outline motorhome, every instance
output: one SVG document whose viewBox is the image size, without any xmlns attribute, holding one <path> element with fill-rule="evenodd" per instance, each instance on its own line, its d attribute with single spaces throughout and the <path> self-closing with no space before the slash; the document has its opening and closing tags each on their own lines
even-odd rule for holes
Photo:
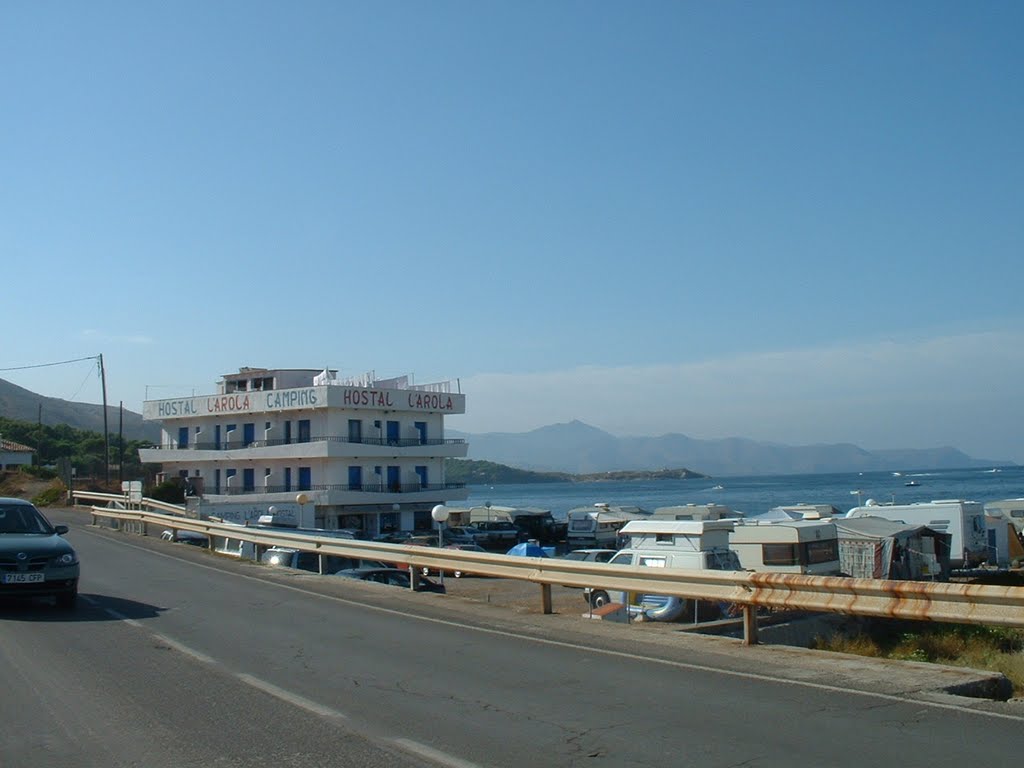
<svg viewBox="0 0 1024 768">
<path fill-rule="evenodd" d="M 729 546 L 737 555 L 743 568 L 759 572 L 797 573 L 811 575 L 836 575 L 841 573 L 836 525 L 829 521 L 808 519 L 773 522 L 760 522 L 752 521 L 736 525 L 729 538 Z"/>
<path fill-rule="evenodd" d="M 869 498 L 865 505 L 851 509 L 846 516 L 850 518 L 873 516 L 910 525 L 923 525 L 937 531 L 950 534 L 950 566 L 954 569 L 970 568 L 984 561 L 988 554 L 988 547 L 984 506 L 979 502 L 950 499 L 901 505 L 891 504 L 880 504 Z"/>
<path fill-rule="evenodd" d="M 676 520 L 705 520 L 738 519 L 744 516 L 742 512 L 733 510 L 724 505 L 710 503 L 701 505 L 691 504 L 668 506 L 655 508 L 651 515 L 651 519 Z"/>
<path fill-rule="evenodd" d="M 985 513 L 992 517 L 1003 518 L 1013 525 L 1018 534 L 1024 532 L 1024 498 L 1015 498 L 986 502 L 984 505 Z"/>
<path fill-rule="evenodd" d="M 572 509 L 567 513 L 568 522 L 566 541 L 568 549 L 591 548 L 617 548 L 619 530 L 630 521 L 649 518 L 650 514 L 638 507 L 610 505 L 606 503 L 599 503 L 589 507 L 579 507 Z"/>
<path fill-rule="evenodd" d="M 607 564 L 695 570 L 741 570 L 741 563 L 729 546 L 729 536 L 735 523 L 731 520 L 693 521 L 653 520 L 634 520 L 626 523 L 620 531 L 627 544 Z M 586 589 L 585 596 L 594 608 L 613 602 L 625 604 L 630 614 L 657 621 L 674 621 L 693 611 L 694 602 L 680 597 L 631 593 L 616 590 Z"/>
</svg>

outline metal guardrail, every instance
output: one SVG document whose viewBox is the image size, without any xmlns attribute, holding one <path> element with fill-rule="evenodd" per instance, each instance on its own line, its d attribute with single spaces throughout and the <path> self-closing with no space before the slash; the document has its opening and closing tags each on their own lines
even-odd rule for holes
<svg viewBox="0 0 1024 768">
<path fill-rule="evenodd" d="M 92 506 L 92 517 L 141 522 L 143 529 L 153 524 L 165 529 L 190 531 L 211 537 L 245 541 L 261 547 L 281 546 L 316 553 L 405 564 L 411 567 L 530 581 L 541 586 L 544 613 L 551 613 L 551 585 L 560 585 L 673 596 L 735 604 L 743 609 L 745 644 L 757 643 L 756 609 L 760 607 L 957 623 L 980 624 L 1024 628 L 1024 587 L 823 577 L 793 574 L 689 570 L 591 563 L 553 558 L 537 558 L 353 540 L 268 530 L 135 510 L 125 510 Z"/>
</svg>

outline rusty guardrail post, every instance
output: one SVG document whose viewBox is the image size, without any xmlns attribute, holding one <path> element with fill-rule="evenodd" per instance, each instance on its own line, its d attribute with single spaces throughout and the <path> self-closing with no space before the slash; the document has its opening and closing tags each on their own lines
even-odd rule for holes
<svg viewBox="0 0 1024 768">
<path fill-rule="evenodd" d="M 742 605 L 743 615 L 743 645 L 754 645 L 758 643 L 757 607 L 749 604 Z"/>
<path fill-rule="evenodd" d="M 545 614 L 553 614 L 551 585 L 546 583 L 539 585 L 541 586 L 542 606 L 542 612 Z"/>
</svg>

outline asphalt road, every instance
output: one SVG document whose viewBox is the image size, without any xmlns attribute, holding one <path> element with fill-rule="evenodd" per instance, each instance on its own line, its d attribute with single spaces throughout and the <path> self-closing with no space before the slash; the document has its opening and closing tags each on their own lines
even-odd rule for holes
<svg viewBox="0 0 1024 768">
<path fill-rule="evenodd" d="M 825 666 L 797 682 L 776 678 L 765 655 L 729 656 L 635 642 L 629 627 L 618 626 L 591 638 L 584 631 L 518 621 L 486 606 L 453 609 L 453 599 L 314 576 L 270 573 L 268 568 L 225 560 L 194 548 L 90 528 L 83 512 L 50 511 L 51 520 L 73 525 L 69 537 L 82 558 L 81 608 L 70 616 L 44 604 L 0 604 L 0 763 L 4 766 L 397 766 L 412 765 L 487 766 L 815 766 L 1016 764 L 1024 748 L 1024 717 L 1005 711 L 981 711 L 867 690 L 849 690 Z"/>
</svg>

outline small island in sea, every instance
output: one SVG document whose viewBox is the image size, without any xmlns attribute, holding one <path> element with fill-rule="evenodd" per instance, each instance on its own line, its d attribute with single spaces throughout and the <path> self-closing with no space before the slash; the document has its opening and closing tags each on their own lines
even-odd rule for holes
<svg viewBox="0 0 1024 768">
<path fill-rule="evenodd" d="M 470 485 L 483 485 L 567 482 L 634 481 L 706 478 L 710 476 L 684 468 L 675 469 L 614 471 L 589 474 L 575 474 L 556 472 L 538 472 L 520 469 L 493 462 L 463 459 L 447 459 L 445 465 L 446 479 L 451 482 L 461 482 Z"/>
</svg>

